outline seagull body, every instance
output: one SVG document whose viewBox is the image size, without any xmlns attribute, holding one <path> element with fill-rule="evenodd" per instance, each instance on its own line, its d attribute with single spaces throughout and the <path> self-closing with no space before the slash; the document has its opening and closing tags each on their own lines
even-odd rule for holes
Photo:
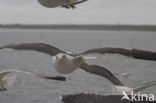
<svg viewBox="0 0 156 103">
<path fill-rule="evenodd" d="M 1 72 L 0 73 L 0 91 L 3 91 L 1 92 L 8 90 L 6 88 L 10 87 L 14 82 L 16 79 L 16 75 L 10 76 L 6 76 L 9 74 L 13 72 L 22 73 L 29 75 L 33 75 L 37 76 L 41 78 L 55 80 L 61 81 L 65 81 L 67 79 L 65 77 L 61 76 L 57 76 L 45 74 L 41 74 L 41 73 L 30 70 L 23 70 L 12 69 L 8 70 L 5 70 Z"/>
<path fill-rule="evenodd" d="M 84 64 L 84 59 L 83 58 L 79 56 L 77 57 L 71 56 L 67 54 L 65 54 L 61 53 L 53 57 L 53 61 L 55 69 L 60 73 L 63 74 L 67 74 L 71 73 L 77 69 L 83 62 Z"/>
<path fill-rule="evenodd" d="M 75 6 L 74 5 L 82 3 L 88 0 L 38 0 L 39 3 L 44 6 L 48 8 L 54 8 L 60 6 L 61 6 L 65 8 L 73 8 L 74 10 Z"/>
</svg>

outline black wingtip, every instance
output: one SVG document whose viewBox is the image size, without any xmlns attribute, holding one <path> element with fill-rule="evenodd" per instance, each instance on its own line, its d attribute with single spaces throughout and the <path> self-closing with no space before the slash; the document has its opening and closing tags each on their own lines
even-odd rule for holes
<svg viewBox="0 0 156 103">
<path fill-rule="evenodd" d="M 66 81 L 66 77 L 62 76 L 58 76 L 54 77 L 45 77 L 46 79 L 50 79 L 60 81 Z"/>
</svg>

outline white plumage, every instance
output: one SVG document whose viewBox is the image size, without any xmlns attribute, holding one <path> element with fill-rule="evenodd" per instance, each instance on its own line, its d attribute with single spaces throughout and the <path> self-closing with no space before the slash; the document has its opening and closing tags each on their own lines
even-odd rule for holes
<svg viewBox="0 0 156 103">
<path fill-rule="evenodd" d="M 84 64 L 85 58 L 84 56 L 84 58 L 81 56 L 77 56 L 75 57 L 67 54 L 61 53 L 53 57 L 53 61 L 55 68 L 59 73 L 63 74 L 67 74 L 71 73 L 79 67 L 80 67 L 83 62 Z"/>
<path fill-rule="evenodd" d="M 10 70 L 5 70 L 1 72 L 0 73 L 0 91 L 2 91 L 2 92 L 7 90 L 7 88 L 11 86 L 14 82 L 16 79 L 16 75 L 10 76 L 6 76 L 9 74 L 13 72 L 22 73 L 29 75 L 34 75 L 40 77 L 40 78 L 49 79 L 63 81 L 65 81 L 66 78 L 62 76 L 57 76 L 59 75 L 56 76 L 52 75 L 44 74 L 30 70 L 22 70 L 12 69 L 8 69 Z"/>
<path fill-rule="evenodd" d="M 156 81 L 151 81 L 153 82 L 148 82 L 134 88 L 132 88 L 125 86 L 118 86 L 116 85 L 112 86 L 112 94 L 115 95 L 123 95 L 123 93 L 127 93 L 125 94 L 131 95 L 132 91 L 134 93 L 136 93 L 149 87 L 154 86 L 156 85 Z"/>
</svg>

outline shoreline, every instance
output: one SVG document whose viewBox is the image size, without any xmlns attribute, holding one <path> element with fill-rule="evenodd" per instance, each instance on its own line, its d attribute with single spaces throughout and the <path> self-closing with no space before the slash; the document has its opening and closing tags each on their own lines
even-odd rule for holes
<svg viewBox="0 0 156 103">
<path fill-rule="evenodd" d="M 13 24 L 11 25 L 0 25 L 0 29 L 54 29 L 58 30 L 56 29 L 61 30 L 59 29 L 66 30 L 104 30 L 117 31 L 115 30 L 122 31 L 156 31 L 156 25 L 25 25 L 17 24 Z"/>
</svg>

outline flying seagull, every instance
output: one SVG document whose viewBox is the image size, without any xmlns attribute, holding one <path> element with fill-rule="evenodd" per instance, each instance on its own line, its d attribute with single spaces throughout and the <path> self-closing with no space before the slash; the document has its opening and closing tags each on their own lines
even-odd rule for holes
<svg viewBox="0 0 156 103">
<path fill-rule="evenodd" d="M 93 54 L 103 54 L 101 55 L 110 54 L 117 54 L 132 58 L 145 60 L 149 60 L 156 61 L 156 52 L 133 49 L 131 50 L 120 48 L 108 48 L 110 47 L 105 48 L 101 48 L 91 49 L 81 53 L 77 54 L 67 52 L 57 48 L 51 45 L 43 43 L 23 43 L 21 44 L 12 44 L 0 47 L 0 51 L 9 50 L 30 50 L 40 52 L 47 54 L 51 56 L 56 70 L 60 73 L 63 74 L 67 74 L 71 73 L 78 68 L 85 70 L 85 68 L 94 68 L 93 71 L 94 71 L 99 68 L 101 68 L 100 66 L 90 65 L 89 65 L 84 61 L 91 59 L 95 59 L 95 57 L 88 56 L 86 55 Z M 108 72 L 107 70 L 106 72 Z"/>
<path fill-rule="evenodd" d="M 137 102 L 133 101 L 135 102 L 130 101 L 130 99 L 132 95 L 132 93 L 134 94 L 139 92 L 140 91 L 152 86 L 156 85 L 156 81 L 148 82 L 134 88 L 132 88 L 122 85 L 124 84 L 119 84 L 122 82 L 118 81 L 120 83 L 115 83 L 111 81 L 113 83 L 112 90 L 112 95 L 105 95 L 86 93 L 72 94 L 62 95 L 60 98 L 60 100 L 64 103 L 121 103 L 121 100 L 124 103 L 138 103 L 138 100 Z M 95 74 L 105 77 L 106 74 L 101 67 L 101 71 L 99 68 L 98 72 L 96 71 L 92 71 L 93 74 Z M 152 102 L 145 100 L 148 98 L 144 98 L 145 101 L 140 102 L 143 103 L 155 103 L 153 100 Z M 136 98 L 138 97 L 136 96 L 135 96 Z"/>
<path fill-rule="evenodd" d="M 38 0 L 39 3 L 44 6 L 48 8 L 54 8 L 60 6 L 64 7 L 65 8 L 74 8 L 72 9 L 76 8 L 75 5 L 82 3 L 88 0 Z"/>
<path fill-rule="evenodd" d="M 117 78 L 107 69 L 103 67 L 96 65 L 90 65 L 92 68 L 89 67 L 89 64 L 87 67 L 89 68 L 83 68 L 84 71 L 85 69 L 85 71 L 96 75 L 101 76 L 108 79 L 109 81 L 113 83 L 112 88 L 112 95 L 122 95 L 123 93 L 123 91 L 129 95 L 132 93 L 133 90 L 133 93 L 136 93 L 149 87 L 156 85 L 156 81 L 148 82 L 134 88 L 133 88 L 126 86 Z"/>
<path fill-rule="evenodd" d="M 67 79 L 65 77 L 57 75 L 57 76 L 46 74 L 44 74 L 30 70 L 21 70 L 15 69 L 11 69 L 9 70 L 5 70 L 1 72 L 0 73 L 0 91 L 2 91 L 2 92 L 7 90 L 6 87 L 10 87 L 14 82 L 16 78 L 15 74 L 14 76 L 12 76 L 8 77 L 7 75 L 13 72 L 23 73 L 29 75 L 33 75 L 37 76 L 41 78 L 55 80 L 61 81 L 65 81 Z"/>
<path fill-rule="evenodd" d="M 137 100 L 138 100 L 137 94 L 136 96 L 135 96 L 136 101 L 131 101 L 130 98 L 135 97 L 130 93 L 132 93 L 132 90 L 134 95 L 140 91 L 151 86 L 152 86 L 156 85 L 156 81 L 152 81 L 154 82 L 149 82 L 135 88 L 131 88 L 124 86 L 115 88 L 118 90 L 115 92 L 119 93 L 118 95 L 114 94 L 110 95 L 105 95 L 86 93 L 73 94 L 63 95 L 60 97 L 60 100 L 64 103 L 121 103 L 121 100 L 124 103 L 137 103 L 139 102 Z M 144 97 L 143 99 L 144 100 L 140 102 L 139 103 L 156 103 L 156 101 L 152 100 L 154 101 L 148 101 L 148 99 Z"/>
<path fill-rule="evenodd" d="M 108 79 L 113 83 L 112 88 L 112 94 L 110 95 L 95 94 L 89 93 L 70 94 L 64 95 L 61 96 L 60 99 L 63 103 L 121 103 L 121 99 L 123 103 L 138 103 L 138 101 L 133 101 L 133 102 L 129 100 L 132 96 L 131 92 L 132 93 L 133 91 L 133 94 L 138 93 L 140 91 L 152 86 L 156 85 L 156 81 L 148 82 L 134 88 L 133 88 L 123 85 L 123 83 L 114 76 L 113 76 L 111 72 L 109 72 L 106 68 L 102 67 L 98 67 L 97 69 L 97 65 L 94 65 L 94 68 L 88 68 L 83 70 L 87 70 L 86 71 L 103 77 L 107 77 L 107 79 Z M 155 101 L 149 101 L 145 100 L 148 98 L 144 98 L 144 101 L 140 102 L 143 103 L 155 103 Z M 137 99 L 137 96 L 136 97 Z"/>
</svg>

